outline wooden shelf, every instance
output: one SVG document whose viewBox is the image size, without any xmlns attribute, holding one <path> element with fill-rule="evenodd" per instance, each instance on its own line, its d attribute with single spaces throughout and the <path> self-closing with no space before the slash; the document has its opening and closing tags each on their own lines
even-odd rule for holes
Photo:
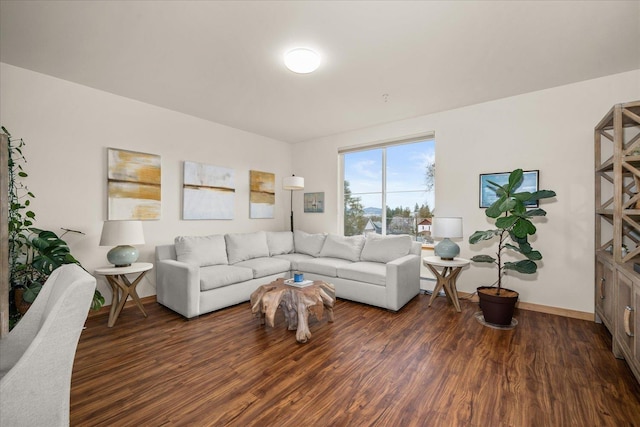
<svg viewBox="0 0 640 427">
<path fill-rule="evenodd" d="M 595 128 L 594 136 L 595 148 L 595 203 L 596 207 L 595 242 L 595 306 L 596 320 L 601 320 L 612 334 L 612 351 L 616 357 L 625 359 L 636 377 L 640 382 L 640 336 L 637 340 L 635 335 L 640 332 L 640 273 L 635 271 L 634 265 L 640 262 L 640 209 L 635 208 L 640 200 L 637 195 L 640 191 L 640 128 L 640 100 L 628 103 L 614 105 Z M 623 255 L 623 245 L 627 247 L 627 253 Z"/>
</svg>

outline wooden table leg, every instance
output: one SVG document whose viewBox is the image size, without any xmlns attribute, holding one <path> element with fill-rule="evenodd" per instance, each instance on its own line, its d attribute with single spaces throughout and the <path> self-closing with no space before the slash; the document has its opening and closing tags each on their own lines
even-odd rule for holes
<svg viewBox="0 0 640 427">
<path fill-rule="evenodd" d="M 131 283 L 125 275 L 112 275 L 106 276 L 107 279 L 112 288 L 113 298 L 109 316 L 108 327 L 112 327 L 115 323 L 125 304 L 130 295 L 145 317 L 148 317 L 135 288 L 147 272 L 144 271 Z"/>
<path fill-rule="evenodd" d="M 462 268 L 460 267 L 444 267 L 442 273 L 438 272 L 436 268 L 428 264 L 429 268 L 436 277 L 436 286 L 435 286 L 428 305 L 430 307 L 440 291 L 443 289 L 447 298 L 454 306 L 457 312 L 461 312 L 455 281 Z"/>
</svg>

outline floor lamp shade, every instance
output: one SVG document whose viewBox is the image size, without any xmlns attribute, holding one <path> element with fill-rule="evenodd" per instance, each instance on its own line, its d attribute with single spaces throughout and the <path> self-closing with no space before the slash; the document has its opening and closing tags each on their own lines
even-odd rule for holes
<svg viewBox="0 0 640 427">
<path fill-rule="evenodd" d="M 305 178 L 293 175 L 292 176 L 283 178 L 282 186 L 284 190 L 290 190 L 291 194 L 290 196 L 291 200 L 291 212 L 290 219 L 291 231 L 293 232 L 294 228 L 293 215 L 292 192 L 298 190 L 304 190 L 304 179 Z"/>
<path fill-rule="evenodd" d="M 434 247 L 434 254 L 441 257 L 441 259 L 451 260 L 459 254 L 460 250 L 459 246 L 450 240 L 452 238 L 463 238 L 462 225 L 462 217 L 434 217 L 432 221 L 432 237 L 444 239 Z"/>
<path fill-rule="evenodd" d="M 283 189 L 286 190 L 303 190 L 304 188 L 304 178 L 302 177 L 297 176 L 293 175 L 295 176 L 285 177 L 283 180 Z"/>
<path fill-rule="evenodd" d="M 99 246 L 115 246 L 108 252 L 107 257 L 108 261 L 118 267 L 128 266 L 135 262 L 138 258 L 139 252 L 133 245 L 141 245 L 145 243 L 143 230 L 141 221 L 134 221 L 117 220 L 113 221 L 104 221 Z"/>
</svg>

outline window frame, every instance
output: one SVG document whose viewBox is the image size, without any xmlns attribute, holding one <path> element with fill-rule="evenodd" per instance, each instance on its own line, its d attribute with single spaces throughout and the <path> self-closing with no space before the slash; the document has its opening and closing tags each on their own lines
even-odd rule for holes
<svg viewBox="0 0 640 427">
<path fill-rule="evenodd" d="M 344 187 L 345 175 L 345 154 L 378 149 L 382 149 L 382 159 L 381 163 L 382 173 L 382 229 L 381 231 L 382 235 L 387 235 L 386 207 L 387 193 L 387 152 L 386 148 L 397 146 L 429 141 L 434 141 L 434 156 L 435 154 L 435 143 L 436 139 L 434 130 L 429 132 L 367 144 L 338 148 L 338 155 L 339 176 L 338 187 L 338 203 L 339 207 L 338 214 L 338 228 L 343 236 L 344 235 L 345 219 Z M 434 209 L 434 207 L 429 208 Z"/>
</svg>

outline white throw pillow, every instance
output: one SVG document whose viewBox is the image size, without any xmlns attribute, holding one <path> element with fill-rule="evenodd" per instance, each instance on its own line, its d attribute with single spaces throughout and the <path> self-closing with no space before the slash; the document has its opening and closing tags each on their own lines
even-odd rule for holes
<svg viewBox="0 0 640 427">
<path fill-rule="evenodd" d="M 258 232 L 252 233 L 225 234 L 226 246 L 229 264 L 234 264 L 241 261 L 261 257 L 269 257 L 269 249 L 267 243 L 266 233 L 263 230 Z"/>
<path fill-rule="evenodd" d="M 228 264 L 225 240 L 223 235 L 211 235 L 207 236 L 177 236 L 174 241 L 178 261 L 201 267 L 213 265 Z"/>
<path fill-rule="evenodd" d="M 293 233 L 287 231 L 283 232 L 267 232 L 267 241 L 269 249 L 270 256 L 276 255 L 292 253 L 294 249 Z"/>
<path fill-rule="evenodd" d="M 322 257 L 330 257 L 344 259 L 352 261 L 359 261 L 365 240 L 363 235 L 345 237 L 336 235 L 328 235 L 321 250 L 320 255 Z"/>
<path fill-rule="evenodd" d="M 375 234 L 367 235 L 361 255 L 361 260 L 366 261 L 386 263 L 397 259 L 410 253 L 412 242 L 411 237 L 407 235 L 389 236 L 382 236 Z"/>
<path fill-rule="evenodd" d="M 318 257 L 325 241 L 326 235 L 324 234 L 312 234 L 299 230 L 294 230 L 294 240 L 295 252 L 298 253 L 310 255 L 316 257 Z"/>
</svg>

